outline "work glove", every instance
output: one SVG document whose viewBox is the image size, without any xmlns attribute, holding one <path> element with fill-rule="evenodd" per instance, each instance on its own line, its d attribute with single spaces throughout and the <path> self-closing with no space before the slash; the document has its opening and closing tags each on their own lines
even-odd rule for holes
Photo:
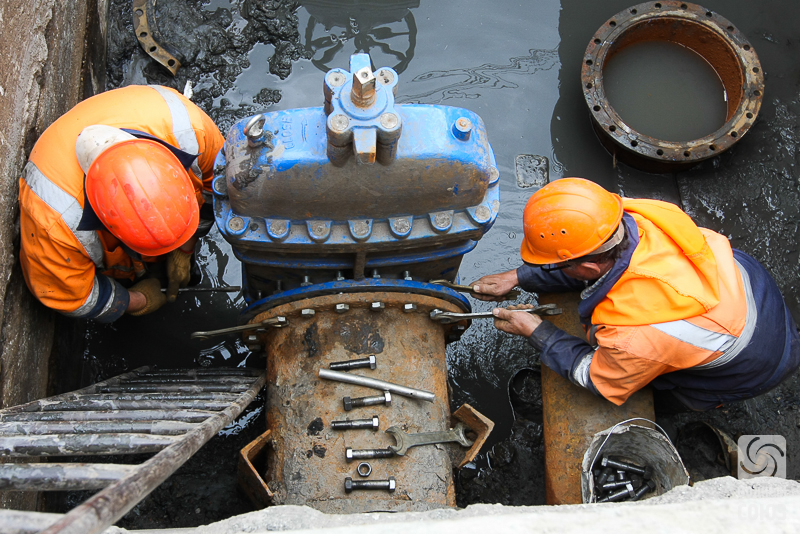
<svg viewBox="0 0 800 534">
<path fill-rule="evenodd" d="M 183 288 L 187 286 L 190 280 L 190 270 L 192 253 L 187 253 L 177 249 L 172 251 L 168 254 L 166 262 L 168 282 L 168 286 L 166 294 L 167 302 L 175 302 L 179 288 Z"/>
<path fill-rule="evenodd" d="M 133 316 L 141 316 L 155 311 L 165 304 L 167 300 L 164 294 L 161 290 L 161 285 L 159 280 L 154 278 L 149 278 L 139 282 L 130 288 L 128 292 L 138 292 L 144 295 L 146 299 L 146 303 L 145 307 L 138 311 L 129 313 Z"/>
</svg>

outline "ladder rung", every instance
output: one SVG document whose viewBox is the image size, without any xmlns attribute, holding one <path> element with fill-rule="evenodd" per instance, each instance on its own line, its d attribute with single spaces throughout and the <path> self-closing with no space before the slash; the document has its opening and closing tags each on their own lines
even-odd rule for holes
<svg viewBox="0 0 800 534">
<path fill-rule="evenodd" d="M 63 434 L 32 436 L 0 436 L 0 456 L 12 457 L 27 456 L 72 456 L 89 455 L 132 454 L 157 452 L 170 445 L 180 437 L 150 435 L 146 434 L 89 434 L 79 435 Z"/>
<path fill-rule="evenodd" d="M 224 385 L 233 384 L 245 384 L 249 386 L 254 380 L 252 377 L 244 376 L 215 376 L 193 377 L 170 376 L 166 377 L 143 377 L 121 381 L 119 385 L 142 385 L 177 384 L 220 384 Z"/>
<path fill-rule="evenodd" d="M 177 421 L 160 420 L 156 421 L 52 421 L 0 422 L 0 436 L 23 435 L 74 434 L 123 433 L 143 433 L 157 435 L 174 435 L 186 433 L 196 427 L 196 424 Z"/>
<path fill-rule="evenodd" d="M 123 385 L 98 388 L 96 392 L 101 393 L 117 392 L 122 393 L 147 393 L 170 392 L 186 392 L 190 393 L 213 392 L 217 392 L 221 393 L 226 392 L 241 393 L 250 388 L 249 384 L 236 384 L 232 385 L 228 384 L 220 385 L 171 385 L 143 384 L 141 385 Z"/>
<path fill-rule="evenodd" d="M 143 421 L 172 420 L 193 423 L 199 423 L 216 414 L 216 411 L 192 410 L 134 410 L 100 411 L 84 410 L 78 411 L 25 412 L 11 413 L 0 413 L 0 422 L 43 421 Z"/>
<path fill-rule="evenodd" d="M 0 465 L 0 490 L 23 491 L 72 491 L 101 489 L 122 478 L 139 466 L 134 465 L 118 464 L 64 463 L 6 463 Z"/>
<path fill-rule="evenodd" d="M 32 534 L 37 533 L 47 528 L 63 517 L 63 514 L 56 514 L 26 511 L 0 509 L 0 525 L 2 525 L 4 534 Z"/>
<path fill-rule="evenodd" d="M 104 410 L 160 410 L 193 409 L 217 411 L 222 410 L 229 406 L 231 402 L 196 400 L 154 401 L 108 400 L 97 400 L 84 398 L 76 400 L 52 402 L 43 402 L 37 405 L 28 405 L 24 411 L 31 412 L 41 411 Z M 5 409 L 3 413 L 17 413 L 16 407 Z"/>
</svg>

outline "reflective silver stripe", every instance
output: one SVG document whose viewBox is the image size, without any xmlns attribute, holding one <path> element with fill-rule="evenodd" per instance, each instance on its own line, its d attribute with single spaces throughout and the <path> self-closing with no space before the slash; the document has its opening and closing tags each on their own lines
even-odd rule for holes
<svg viewBox="0 0 800 534">
<path fill-rule="evenodd" d="M 685 320 L 674 321 L 665 323 L 650 324 L 650 326 L 674 338 L 699 348 L 714 352 L 724 352 L 721 356 L 709 363 L 692 367 L 695 370 L 699 370 L 715 368 L 726 364 L 738 355 L 744 347 L 748 345 L 752 337 L 757 319 L 757 313 L 748 274 L 737 261 L 736 265 L 742 276 L 746 299 L 747 315 L 744 329 L 738 337 L 705 329 Z"/>
<path fill-rule="evenodd" d="M 587 388 L 590 381 L 590 366 L 595 352 L 591 352 L 584 356 L 574 370 L 572 378 L 573 383 L 582 387 Z"/>
<path fill-rule="evenodd" d="M 95 318 L 101 318 L 112 309 L 115 304 L 117 300 L 117 293 L 118 287 L 121 288 L 120 284 L 113 280 L 111 280 L 111 293 L 105 305 L 100 313 L 96 314 Z"/>
<path fill-rule="evenodd" d="M 101 241 L 95 231 L 79 231 L 77 228 L 83 216 L 83 210 L 77 200 L 53 182 L 38 169 L 33 162 L 28 161 L 23 172 L 23 177 L 27 185 L 39 198 L 60 215 L 77 240 L 83 247 L 90 258 L 98 269 L 104 270 L 103 265 L 104 253 Z"/>
<path fill-rule="evenodd" d="M 189 113 L 184 103 L 176 94 L 161 86 L 155 85 L 149 85 L 155 90 L 164 98 L 171 114 L 173 134 L 177 141 L 180 149 L 192 155 L 199 155 L 199 144 L 190 117 Z M 190 167 L 195 176 L 202 180 L 202 173 L 196 158 Z"/>
<path fill-rule="evenodd" d="M 700 370 L 716 368 L 726 364 L 734 359 L 744 348 L 748 346 L 754 333 L 758 317 L 757 308 L 750 281 L 749 276 L 745 268 L 738 261 L 734 261 L 741 275 L 746 299 L 746 303 L 747 313 L 745 325 L 742 332 L 733 345 L 721 356 L 715 360 L 706 364 L 693 367 L 692 369 Z"/>
<path fill-rule="evenodd" d="M 75 310 L 70 312 L 62 312 L 65 316 L 80 318 L 86 316 L 97 304 L 99 296 L 99 284 L 96 276 L 95 277 L 91 291 L 85 302 Z"/>
</svg>

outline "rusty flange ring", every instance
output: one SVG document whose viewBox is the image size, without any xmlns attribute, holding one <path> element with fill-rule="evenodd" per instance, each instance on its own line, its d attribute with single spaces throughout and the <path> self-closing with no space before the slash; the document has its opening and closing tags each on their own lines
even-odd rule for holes
<svg viewBox="0 0 800 534">
<path fill-rule="evenodd" d="M 602 143 L 618 159 L 635 167 L 651 172 L 672 172 L 685 169 L 725 151 L 745 135 L 756 119 L 763 99 L 764 77 L 758 57 L 746 38 L 727 19 L 699 5 L 671 0 L 642 3 L 620 12 L 605 23 L 594 35 L 585 52 L 581 74 L 585 99 L 591 113 L 594 126 Z M 699 139 L 683 142 L 664 141 L 640 133 L 623 121 L 607 100 L 603 84 L 603 70 L 609 59 L 625 47 L 639 42 L 660 40 L 681 44 L 702 56 L 714 69 L 721 79 L 727 95 L 727 121 L 715 132 Z"/>
</svg>

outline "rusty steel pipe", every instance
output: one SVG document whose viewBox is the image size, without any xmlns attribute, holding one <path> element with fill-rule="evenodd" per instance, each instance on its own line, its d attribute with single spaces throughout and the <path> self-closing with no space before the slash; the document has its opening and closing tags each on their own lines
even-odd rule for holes
<svg viewBox="0 0 800 534">
<path fill-rule="evenodd" d="M 578 504 L 582 503 L 581 490 L 581 466 L 584 454 L 596 433 L 626 419 L 637 417 L 655 420 L 652 391 L 648 388 L 638 391 L 619 407 L 574 384 L 543 365 L 542 370 L 542 391 L 544 426 L 545 464 L 545 487 L 547 504 Z M 580 323 L 577 307 L 580 302 L 580 293 L 553 293 L 540 295 L 539 303 L 555 303 L 564 311 L 562 315 L 545 318 L 569 334 L 585 339 L 585 334 Z"/>
<path fill-rule="evenodd" d="M 466 310 L 436 297 L 390 292 L 365 292 L 314 297 L 275 307 L 253 318 L 254 323 L 279 315 L 288 317 L 288 327 L 258 334 L 268 356 L 267 423 L 272 436 L 267 456 L 266 483 L 271 491 L 273 504 L 307 505 L 327 513 L 346 513 L 376 511 L 416 511 L 455 506 L 453 467 L 448 446 L 415 448 L 405 457 L 380 458 L 371 462 L 374 478 L 383 479 L 393 476 L 397 481 L 397 492 L 345 492 L 341 481 L 353 474 L 353 466 L 346 461 L 346 449 L 387 449 L 395 440 L 384 432 L 338 432 L 330 430 L 330 423 L 346 414 L 340 399 L 371 394 L 373 390 L 357 385 L 320 379 L 316 373 L 331 363 L 376 354 L 381 363 L 377 370 L 367 372 L 374 378 L 431 392 L 434 396 L 431 403 L 395 395 L 390 406 L 380 407 L 380 417 L 385 426 L 404 425 L 411 433 L 451 428 L 444 339 L 455 325 L 441 325 L 427 316 L 435 308 L 456 312 Z M 383 302 L 385 307 L 375 311 L 372 302 Z M 403 311 L 408 303 L 417 307 L 413 312 Z M 346 311 L 337 314 L 337 305 L 347 305 Z M 303 309 L 313 309 L 316 313 L 301 315 Z"/>
<path fill-rule="evenodd" d="M 760 111 L 764 88 L 764 74 L 757 55 L 744 35 L 729 21 L 717 13 L 696 4 L 673 0 L 638 4 L 618 13 L 601 26 L 589 42 L 584 55 L 581 76 L 585 100 L 592 118 L 594 128 L 601 142 L 615 158 L 637 168 L 654 173 L 676 172 L 687 169 L 728 149 L 741 139 L 753 125 Z M 701 138 L 682 142 L 661 140 L 639 132 L 625 122 L 609 103 L 605 95 L 603 68 L 616 53 L 627 47 L 645 41 L 660 41 L 676 43 L 686 47 L 703 57 L 719 76 L 727 96 L 727 120 L 714 132 Z"/>
</svg>

